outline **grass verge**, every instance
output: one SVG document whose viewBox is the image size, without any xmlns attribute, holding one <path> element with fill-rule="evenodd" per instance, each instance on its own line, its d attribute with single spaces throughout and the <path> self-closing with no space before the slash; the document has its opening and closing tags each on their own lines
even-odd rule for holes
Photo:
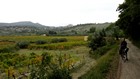
<svg viewBox="0 0 140 79">
<path fill-rule="evenodd" d="M 79 79 L 114 79 L 114 76 L 116 76 L 115 73 L 117 72 L 118 58 L 118 52 L 117 54 L 118 47 L 116 44 L 113 48 L 113 49 L 110 50 L 104 55 L 98 59 L 97 58 L 97 63 L 90 71 L 78 78 Z M 115 74 L 112 74 L 112 77 L 110 73 L 113 73 Z M 113 78 L 110 78 L 111 77 Z"/>
</svg>

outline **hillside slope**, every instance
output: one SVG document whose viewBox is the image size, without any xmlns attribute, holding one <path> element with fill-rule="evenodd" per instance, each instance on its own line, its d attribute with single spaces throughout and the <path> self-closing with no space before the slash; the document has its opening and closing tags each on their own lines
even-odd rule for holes
<svg viewBox="0 0 140 79">
<path fill-rule="evenodd" d="M 53 29 L 55 27 L 51 27 L 39 24 L 40 23 L 35 23 L 28 21 L 20 21 L 22 22 L 8 23 L 0 23 L 0 35 L 34 35 L 48 32 L 48 31 Z"/>
<path fill-rule="evenodd" d="M 0 36 L 3 35 L 40 35 L 45 34 L 50 35 L 54 34 L 52 35 L 56 34 L 54 35 L 87 35 L 90 29 L 90 28 L 94 27 L 97 29 L 95 30 L 100 30 L 109 26 L 111 24 L 109 23 L 104 23 L 96 24 L 92 23 L 88 24 L 81 24 L 73 26 L 74 25 L 69 26 L 57 27 L 52 26 L 48 26 L 42 25 L 38 23 L 34 23 L 29 21 L 20 21 L 22 22 L 8 23 L 0 23 Z"/>
<path fill-rule="evenodd" d="M 81 34 L 82 35 L 87 34 L 90 29 L 90 28 L 95 27 L 97 31 L 107 27 L 112 23 L 103 23 L 97 24 L 91 23 L 89 24 L 81 24 L 73 26 L 60 29 L 59 32 L 61 34 L 71 34 L 69 33 L 74 34 Z"/>
</svg>

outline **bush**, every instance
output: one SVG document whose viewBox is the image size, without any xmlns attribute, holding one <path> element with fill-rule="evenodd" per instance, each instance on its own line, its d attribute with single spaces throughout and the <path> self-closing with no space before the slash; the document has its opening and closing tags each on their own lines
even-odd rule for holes
<svg viewBox="0 0 140 79">
<path fill-rule="evenodd" d="M 91 37 L 91 41 L 89 42 L 89 46 L 92 50 L 96 50 L 96 49 L 105 45 L 106 45 L 106 39 L 99 34 L 100 33 L 96 33 L 95 32 L 94 37 Z"/>
<path fill-rule="evenodd" d="M 63 68 L 61 69 L 57 69 L 53 70 L 52 74 L 48 76 L 50 77 L 47 79 L 72 79 L 72 76 L 71 78 L 70 73 L 68 69 L 67 68 Z"/>
<path fill-rule="evenodd" d="M 107 39 L 106 37 L 107 44 L 110 45 L 114 45 L 116 42 L 116 40 L 112 37 L 108 37 Z"/>
<path fill-rule="evenodd" d="M 51 41 L 51 43 L 58 43 L 59 41 L 59 39 L 57 38 L 53 38 Z"/>
<path fill-rule="evenodd" d="M 14 52 L 16 50 L 15 47 L 16 46 L 6 46 L 8 47 L 4 47 L 0 48 L 0 53 L 7 53 Z"/>
<path fill-rule="evenodd" d="M 65 38 L 54 38 L 50 41 L 53 43 L 63 42 L 67 42 L 67 39 Z"/>
<path fill-rule="evenodd" d="M 60 37 L 59 42 L 66 42 L 69 41 L 65 38 L 61 38 Z"/>
<path fill-rule="evenodd" d="M 117 60 L 119 60 L 118 53 L 117 54 L 118 46 L 116 45 L 115 44 L 114 48 L 109 51 L 104 55 L 97 60 L 97 64 L 89 71 L 85 74 L 78 78 L 79 79 L 115 79 L 113 78 L 107 78 L 107 76 L 112 67 L 112 61 L 113 63 L 115 59 L 116 62 L 116 57 L 118 58 Z M 116 64 L 117 67 L 118 62 L 114 63 Z M 113 72 L 113 73 L 117 74 L 114 72 Z"/>
<path fill-rule="evenodd" d="M 26 41 L 21 41 L 23 42 L 19 42 L 15 45 L 22 49 L 27 48 L 28 47 L 30 43 Z"/>
<path fill-rule="evenodd" d="M 43 40 L 38 40 L 37 42 L 36 40 L 36 44 L 45 44 L 47 42 Z"/>
<path fill-rule="evenodd" d="M 88 52 L 93 55 L 91 56 L 96 59 L 97 59 L 107 53 L 107 51 L 111 49 L 112 46 L 113 48 L 112 44 L 111 46 L 107 45 L 102 47 L 101 47 L 95 50 L 96 51 L 92 51 Z"/>
<path fill-rule="evenodd" d="M 51 62 L 53 57 L 47 53 L 43 53 L 42 55 L 42 59 L 40 64 L 39 62 L 38 65 L 33 64 L 32 67 L 30 77 L 30 79 L 72 79 L 72 77 L 70 75 L 70 71 L 68 67 L 61 67 L 65 65 L 61 65 L 65 62 L 62 60 L 64 60 L 62 56 L 61 55 L 56 58 L 57 62 L 55 63 L 53 63 Z"/>
<path fill-rule="evenodd" d="M 79 42 L 69 42 L 57 43 L 58 44 L 54 43 L 41 45 L 37 45 L 33 44 L 27 47 L 30 49 L 41 49 L 54 50 L 58 50 L 56 49 L 60 50 L 69 49 L 75 46 L 87 45 L 87 43 L 82 41 L 77 41 Z"/>
</svg>

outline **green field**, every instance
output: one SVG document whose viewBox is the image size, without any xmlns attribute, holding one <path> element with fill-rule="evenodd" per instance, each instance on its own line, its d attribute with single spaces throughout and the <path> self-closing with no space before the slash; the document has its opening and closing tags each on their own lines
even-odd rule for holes
<svg viewBox="0 0 140 79">
<path fill-rule="evenodd" d="M 72 68 L 78 66 L 83 63 L 84 63 L 84 59 L 88 53 L 90 49 L 87 46 L 87 41 L 84 41 L 84 36 L 0 36 L 0 75 L 1 73 L 0 78 L 8 78 L 8 77 L 12 78 L 12 75 L 15 75 L 17 77 L 24 73 L 29 73 L 31 69 L 32 64 L 36 64 L 40 63 L 42 58 L 42 54 L 46 52 L 50 54 L 49 55 L 53 57 L 51 62 L 53 63 L 57 63 L 60 62 L 56 59 L 61 56 L 63 59 L 63 65 L 69 67 L 67 68 Z M 26 47 L 22 48 L 24 45 L 28 45 Z M 68 60 L 66 61 L 64 63 L 64 60 Z M 43 45 L 42 43 L 43 40 Z M 39 40 L 39 44 L 38 42 Z M 26 44 L 27 43 L 29 44 Z"/>
<path fill-rule="evenodd" d="M 44 40 L 49 41 L 54 38 L 67 38 L 69 42 L 70 41 L 79 41 L 79 40 L 83 41 L 84 37 L 85 36 L 0 36 L 0 41 L 8 41 L 6 40 L 11 41 L 16 41 L 14 42 L 21 41 L 25 41 L 34 42 L 38 40 Z"/>
</svg>

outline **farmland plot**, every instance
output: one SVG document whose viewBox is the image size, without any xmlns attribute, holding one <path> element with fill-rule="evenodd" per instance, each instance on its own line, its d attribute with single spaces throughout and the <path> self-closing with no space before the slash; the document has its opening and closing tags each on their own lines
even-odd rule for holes
<svg viewBox="0 0 140 79">
<path fill-rule="evenodd" d="M 66 67 L 72 70 L 73 69 L 77 67 L 80 67 L 80 65 L 83 65 L 87 56 L 89 49 L 86 45 L 88 44 L 86 43 L 88 42 L 84 41 L 84 36 L 45 36 L 47 37 L 41 36 L 16 36 L 10 37 L 6 36 L 4 37 L 0 37 L 0 74 L 0 78 L 9 78 L 16 77 L 16 78 L 22 75 L 24 75 L 26 74 L 31 72 L 32 65 L 34 65 L 39 64 L 42 60 L 42 54 L 45 52 L 47 52 L 52 58 L 50 63 L 57 64 L 61 61 L 59 61 L 59 57 L 61 57 L 63 61 L 62 66 L 59 67 Z M 53 41 L 54 42 L 51 41 L 55 39 L 55 42 Z M 28 45 L 24 47 L 23 47 L 24 45 Z M 28 74 L 28 78 L 29 78 L 29 74 Z M 27 43 L 29 44 L 24 44 Z M 65 41 L 64 39 L 65 37 Z"/>
</svg>

